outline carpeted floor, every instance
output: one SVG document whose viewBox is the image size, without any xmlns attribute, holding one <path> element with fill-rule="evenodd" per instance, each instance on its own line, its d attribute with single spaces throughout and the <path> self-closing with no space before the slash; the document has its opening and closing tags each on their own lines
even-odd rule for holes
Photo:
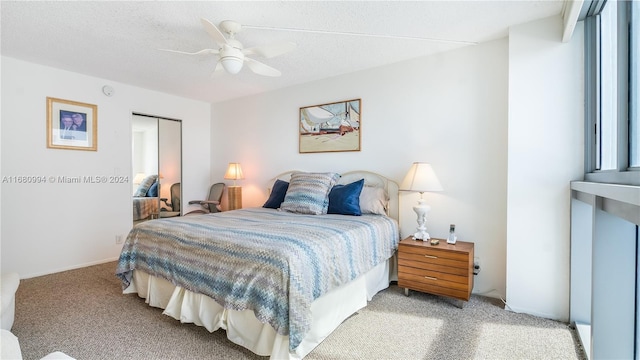
<svg viewBox="0 0 640 360">
<path fill-rule="evenodd" d="M 22 280 L 16 296 L 16 318 L 12 332 L 19 338 L 25 360 L 39 359 L 50 352 L 58 350 L 80 360 L 101 359 L 267 359 L 229 342 L 224 331 L 209 333 L 206 329 L 189 324 L 183 324 L 163 314 L 161 309 L 148 307 L 137 295 L 122 295 L 119 280 L 114 276 L 115 262 L 35 278 Z M 407 298 L 402 290 L 393 284 L 389 289 L 377 294 L 367 307 L 350 317 L 305 359 L 587 359 L 576 339 L 575 331 L 567 324 L 503 310 L 501 300 L 475 296 L 460 310 L 454 300 L 413 292 Z"/>
</svg>

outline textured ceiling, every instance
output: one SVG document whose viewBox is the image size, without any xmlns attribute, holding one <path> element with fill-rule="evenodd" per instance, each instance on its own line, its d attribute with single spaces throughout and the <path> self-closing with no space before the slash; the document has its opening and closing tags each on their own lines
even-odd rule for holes
<svg viewBox="0 0 640 360">
<path fill-rule="evenodd" d="M 509 26 L 560 14 L 563 8 L 564 1 L 427 1 L 409 2 L 385 1 L 367 2 L 363 1 L 281 2 L 208 1 L 196 2 L 175 1 L 131 2 L 109 1 L 1 1 L 1 55 L 213 103 L 397 62 L 487 41 L 506 36 Z M 271 59 L 255 59 L 281 71 L 283 76 L 276 78 L 256 75 L 245 66 L 238 75 L 219 74 L 211 76 L 216 63 L 214 55 L 191 56 L 158 51 L 162 48 L 194 52 L 215 45 L 200 23 L 200 18 L 205 18 L 217 25 L 223 20 L 232 19 L 246 26 L 236 37 L 246 48 L 283 41 L 293 41 L 298 45 L 294 51 Z M 251 28 L 250 26 L 311 30 L 319 32 L 283 31 Z"/>
</svg>

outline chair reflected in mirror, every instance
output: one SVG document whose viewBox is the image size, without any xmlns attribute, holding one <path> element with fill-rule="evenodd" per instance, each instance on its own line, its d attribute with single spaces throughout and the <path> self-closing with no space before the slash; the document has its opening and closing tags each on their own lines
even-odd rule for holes
<svg viewBox="0 0 640 360">
<path fill-rule="evenodd" d="M 191 205 L 197 204 L 201 205 L 202 209 L 196 210 L 191 211 L 184 215 L 204 214 L 221 212 L 221 201 L 225 187 L 225 183 L 215 183 L 210 187 L 207 199 L 205 200 L 192 200 L 187 203 Z"/>
<path fill-rule="evenodd" d="M 165 204 L 161 208 L 159 215 L 160 218 L 164 218 L 180 216 L 181 209 L 180 208 L 181 204 L 180 203 L 181 183 L 175 183 L 171 185 L 170 189 L 171 203 L 168 198 L 163 198 L 159 199 Z"/>
</svg>

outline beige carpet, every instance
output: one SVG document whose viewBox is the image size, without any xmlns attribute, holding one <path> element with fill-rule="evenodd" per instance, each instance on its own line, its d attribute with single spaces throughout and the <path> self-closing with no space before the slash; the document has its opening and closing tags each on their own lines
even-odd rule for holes
<svg viewBox="0 0 640 360">
<path fill-rule="evenodd" d="M 21 281 L 16 297 L 16 318 L 13 331 L 19 338 L 25 360 L 38 359 L 52 351 L 62 351 L 80 360 L 101 359 L 264 359 L 228 341 L 223 330 L 212 333 L 203 328 L 179 322 L 161 313 L 160 309 L 150 308 L 137 295 L 122 295 L 119 280 L 114 276 L 115 262 Z M 377 295 L 367 307 L 348 319 L 305 359 L 585 359 L 584 351 L 576 343 L 575 331 L 566 324 L 503 310 L 500 300 L 475 296 L 461 309 L 455 306 L 455 301 L 426 294 L 412 292 L 411 296 L 405 297 L 403 290 L 394 285 Z"/>
</svg>

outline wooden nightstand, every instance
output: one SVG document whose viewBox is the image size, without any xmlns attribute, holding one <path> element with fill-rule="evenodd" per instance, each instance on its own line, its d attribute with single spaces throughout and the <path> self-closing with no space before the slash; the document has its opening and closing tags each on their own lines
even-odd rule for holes
<svg viewBox="0 0 640 360">
<path fill-rule="evenodd" d="M 473 286 L 474 243 L 469 242 L 457 241 L 455 245 L 447 244 L 445 239 L 440 239 L 439 245 L 431 245 L 429 241 L 413 240 L 411 236 L 399 242 L 398 255 L 398 287 L 405 287 L 405 295 L 409 295 L 409 289 L 453 298 L 465 301 L 469 300 Z"/>
</svg>

